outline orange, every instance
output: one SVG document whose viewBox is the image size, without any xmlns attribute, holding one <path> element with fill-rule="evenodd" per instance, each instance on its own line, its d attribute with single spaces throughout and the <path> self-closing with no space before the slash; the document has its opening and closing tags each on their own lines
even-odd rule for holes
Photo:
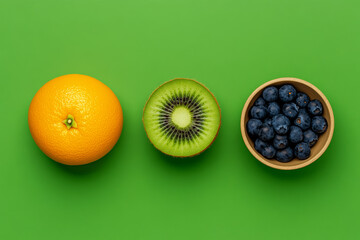
<svg viewBox="0 0 360 240">
<path fill-rule="evenodd" d="M 120 103 L 116 96 L 109 87 L 94 78 L 88 76 L 77 74 L 71 74 L 56 78 L 46 83 L 36 94 L 31 102 L 28 114 L 28 121 L 31 134 L 36 143 L 45 154 L 52 159 L 58 162 L 69 165 L 80 165 L 89 163 L 97 160 L 104 156 L 114 147 L 120 136 L 123 124 L 123 115 Z"/>
</svg>

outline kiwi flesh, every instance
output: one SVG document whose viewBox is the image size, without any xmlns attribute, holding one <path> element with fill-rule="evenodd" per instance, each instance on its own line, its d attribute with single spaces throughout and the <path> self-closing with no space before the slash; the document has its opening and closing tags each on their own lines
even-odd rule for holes
<svg viewBox="0 0 360 240">
<path fill-rule="evenodd" d="M 188 157 L 196 155 L 207 149 L 215 139 L 219 130 L 221 122 L 221 115 L 219 106 L 215 98 L 207 88 L 198 82 L 190 79 L 179 78 L 166 82 L 154 91 L 145 105 L 143 115 L 143 122 L 148 138 L 157 149 L 166 154 L 176 157 Z"/>
</svg>

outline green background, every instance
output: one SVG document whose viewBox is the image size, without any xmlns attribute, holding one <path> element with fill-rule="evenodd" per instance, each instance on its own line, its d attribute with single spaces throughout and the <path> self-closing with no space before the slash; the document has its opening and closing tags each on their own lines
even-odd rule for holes
<svg viewBox="0 0 360 240">
<path fill-rule="evenodd" d="M 132 0 L 120 1 L 90 0 L 34 1 L 0 0 L 0 12 L 1 152 L 0 177 L 0 239 L 227 239 L 355 239 L 359 234 L 360 195 L 359 126 L 360 24 L 359 1 L 309 0 L 296 1 L 274 0 L 223 0 L 219 1 L 193 0 Z M 298 77 L 313 83 L 328 97 L 335 114 L 335 133 L 329 148 L 319 160 L 304 169 L 293 171 L 279 171 L 261 164 L 249 152 L 242 141 L 239 125 L 241 110 L 247 98 L 254 89 L 266 81 L 283 76 Z M 27 112 L 31 99 L 42 85 L 53 78 L 70 73 L 86 74 L 101 80 L 113 90 L 121 102 L 124 112 L 124 129 L 118 143 L 106 157 L 92 164 L 79 167 L 69 167 L 53 162 L 41 152 L 32 139 L 27 125 Z M 141 120 L 143 107 L 151 92 L 161 83 L 176 77 L 194 78 L 207 86 L 216 96 L 222 111 L 222 127 L 214 144 L 202 154 L 190 159 L 174 159 L 160 153 L 148 141 Z"/>
</svg>

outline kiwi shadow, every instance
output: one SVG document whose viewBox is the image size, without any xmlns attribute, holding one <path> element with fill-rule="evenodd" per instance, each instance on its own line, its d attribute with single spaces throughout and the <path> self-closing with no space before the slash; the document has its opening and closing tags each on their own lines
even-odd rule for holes
<svg viewBox="0 0 360 240">
<path fill-rule="evenodd" d="M 154 158 L 158 159 L 165 167 L 174 169 L 182 171 L 193 171 L 204 167 L 208 165 L 204 163 L 209 163 L 213 158 L 209 157 L 209 155 L 213 151 L 216 144 L 216 140 L 209 148 L 197 155 L 190 157 L 174 157 L 163 153 L 152 146 L 151 146 L 156 153 Z"/>
<path fill-rule="evenodd" d="M 160 159 L 163 163 L 164 162 L 170 166 L 176 168 L 184 169 L 188 169 L 193 168 L 202 164 L 205 158 L 202 153 L 198 155 L 191 157 L 185 157 L 183 158 L 170 156 L 163 153 L 159 151 L 155 151 L 157 152 L 156 155 L 157 155 L 156 159 Z"/>
</svg>

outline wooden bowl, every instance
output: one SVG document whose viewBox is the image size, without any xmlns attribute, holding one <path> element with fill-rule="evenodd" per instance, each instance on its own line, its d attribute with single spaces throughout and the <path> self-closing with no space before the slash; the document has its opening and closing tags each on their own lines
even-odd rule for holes
<svg viewBox="0 0 360 240">
<path fill-rule="evenodd" d="M 273 168 L 284 170 L 291 170 L 304 167 L 312 163 L 322 155 L 330 144 L 334 130 L 334 115 L 330 103 L 322 92 L 312 84 L 303 80 L 295 78 L 286 77 L 284 78 L 280 78 L 267 82 L 259 87 L 250 95 L 245 104 L 242 112 L 240 125 L 243 139 L 246 146 L 254 157 L 264 164 Z M 328 121 L 328 129 L 324 134 L 320 135 L 318 141 L 311 149 L 311 154 L 309 158 L 305 160 L 300 160 L 296 158 L 287 163 L 282 163 L 274 159 L 266 159 L 254 149 L 254 143 L 247 133 L 246 124 L 249 119 L 249 112 L 255 101 L 262 93 L 263 89 L 271 85 L 278 86 L 285 84 L 292 84 L 296 88 L 298 92 L 303 92 L 309 95 L 310 100 L 317 99 L 323 104 L 323 117 Z"/>
</svg>

